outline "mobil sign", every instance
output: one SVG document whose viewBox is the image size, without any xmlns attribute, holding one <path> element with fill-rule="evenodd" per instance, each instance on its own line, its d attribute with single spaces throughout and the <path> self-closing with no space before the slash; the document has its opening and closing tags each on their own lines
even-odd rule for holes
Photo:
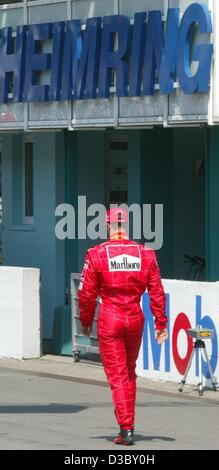
<svg viewBox="0 0 219 470">
<path fill-rule="evenodd" d="M 139 376 L 150 378 L 174 381 L 179 381 L 184 374 L 190 356 L 193 349 L 193 339 L 186 334 L 188 328 L 193 328 L 199 326 L 214 329 L 215 333 L 214 338 L 206 340 L 206 346 L 214 375 L 219 379 L 218 337 L 219 333 L 219 283 L 209 283 L 167 280 L 163 280 L 163 283 L 166 295 L 166 311 L 168 318 L 168 331 L 169 337 L 163 346 L 158 345 L 154 338 L 154 319 L 150 309 L 150 300 L 147 292 L 143 295 L 142 302 L 142 306 L 145 317 L 145 325 L 141 350 L 138 360 L 137 371 Z M 196 351 L 187 381 L 189 383 L 197 383 L 197 379 L 199 371 L 198 366 L 198 355 Z M 208 367 L 203 357 L 203 373 L 208 385 Z"/>
</svg>

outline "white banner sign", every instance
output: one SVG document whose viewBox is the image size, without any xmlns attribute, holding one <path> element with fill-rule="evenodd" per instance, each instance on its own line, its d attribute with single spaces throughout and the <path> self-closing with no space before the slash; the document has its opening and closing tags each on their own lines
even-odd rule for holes
<svg viewBox="0 0 219 470">
<path fill-rule="evenodd" d="M 163 283 L 166 295 L 166 310 L 169 320 L 168 324 L 169 334 L 168 340 L 164 345 L 158 346 L 154 338 L 154 319 L 150 310 L 150 301 L 147 292 L 142 299 L 142 304 L 146 319 L 143 340 L 137 366 L 137 371 L 138 375 L 143 377 L 178 382 L 182 379 L 191 354 L 193 349 L 193 339 L 186 334 L 187 328 L 194 328 L 199 325 L 204 328 L 214 329 L 215 333 L 213 339 L 206 339 L 205 343 L 214 375 L 218 378 L 219 374 L 218 342 L 219 328 L 219 283 L 207 283 L 169 280 L 164 280 Z M 194 356 L 187 380 L 188 383 L 193 384 L 198 383 L 198 352 Z M 210 385 L 208 370 L 207 365 L 203 356 L 202 360 L 204 383 Z"/>
</svg>

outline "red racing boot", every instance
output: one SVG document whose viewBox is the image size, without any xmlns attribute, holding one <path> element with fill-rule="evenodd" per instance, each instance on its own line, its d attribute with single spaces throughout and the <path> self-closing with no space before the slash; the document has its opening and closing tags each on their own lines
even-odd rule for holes
<svg viewBox="0 0 219 470">
<path fill-rule="evenodd" d="M 120 431 L 120 432 L 116 438 L 114 440 L 114 444 L 119 445 L 133 445 L 133 430 L 125 430 L 121 428 Z"/>
</svg>

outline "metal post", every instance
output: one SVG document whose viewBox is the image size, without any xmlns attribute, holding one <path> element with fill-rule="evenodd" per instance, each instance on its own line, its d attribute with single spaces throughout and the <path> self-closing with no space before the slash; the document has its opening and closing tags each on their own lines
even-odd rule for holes
<svg viewBox="0 0 219 470">
<path fill-rule="evenodd" d="M 190 357 L 185 373 L 183 378 L 178 389 L 181 393 L 182 392 L 187 379 L 187 378 L 192 362 L 195 351 L 195 349 L 194 347 Z"/>
<path fill-rule="evenodd" d="M 198 358 L 199 374 L 199 385 L 198 383 L 199 391 L 199 395 L 202 395 L 203 394 L 203 390 L 202 373 L 202 362 L 201 349 L 202 349 L 199 345 L 198 348 Z"/>
<path fill-rule="evenodd" d="M 215 377 L 213 376 L 213 372 L 211 366 L 207 352 L 206 346 L 205 348 L 204 346 L 203 350 L 205 357 L 208 367 L 209 373 L 210 375 L 213 388 L 214 391 L 218 390 L 217 389 L 217 381 Z"/>
</svg>

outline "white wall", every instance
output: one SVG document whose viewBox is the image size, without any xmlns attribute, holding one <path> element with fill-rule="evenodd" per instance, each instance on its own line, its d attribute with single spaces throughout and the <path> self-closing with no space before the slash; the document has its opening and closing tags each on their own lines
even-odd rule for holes
<svg viewBox="0 0 219 470">
<path fill-rule="evenodd" d="M 20 359 L 25 358 L 32 358 L 39 357 L 41 349 L 40 338 L 40 294 L 39 290 L 40 284 L 40 270 L 31 268 L 7 267 L 0 267 L 0 356 Z"/>
<path fill-rule="evenodd" d="M 194 328 L 199 324 L 205 328 L 214 327 L 216 336 L 212 339 L 206 339 L 206 345 L 214 374 L 219 381 L 219 358 L 218 351 L 219 329 L 219 283 L 190 282 L 186 281 L 163 280 L 163 283 L 167 297 L 167 313 L 169 317 L 169 338 L 165 345 L 159 346 L 155 343 L 153 335 L 153 318 L 148 303 L 148 294 L 144 295 L 142 301 L 144 311 L 146 318 L 145 331 L 137 366 L 137 372 L 139 376 L 148 378 L 179 382 L 183 377 L 185 368 L 188 361 L 190 350 L 188 350 L 188 338 L 186 333 L 187 327 L 183 322 L 182 318 Z M 198 384 L 197 358 L 195 354 L 189 374 L 187 382 L 193 384 Z M 211 382 L 206 377 L 207 367 L 203 359 L 203 369 L 204 383 L 210 386 Z M 181 365 L 185 358 L 184 366 Z M 177 331 L 177 323 L 178 325 L 178 334 Z"/>
</svg>

